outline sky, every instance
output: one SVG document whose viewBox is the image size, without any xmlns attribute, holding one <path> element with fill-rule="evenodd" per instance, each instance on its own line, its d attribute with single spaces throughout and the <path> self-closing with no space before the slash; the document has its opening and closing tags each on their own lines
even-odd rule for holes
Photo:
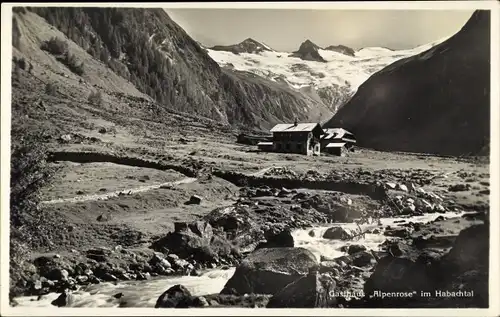
<svg viewBox="0 0 500 317">
<path fill-rule="evenodd" d="M 375 46 L 396 49 L 406 49 L 429 43 L 454 34 L 465 24 L 472 14 L 473 10 L 326 10 L 296 9 L 292 10 L 280 9 L 200 9 L 185 8 L 181 9 L 165 9 L 172 19 L 178 24 L 194 39 L 206 46 L 237 44 L 247 38 L 251 38 L 264 43 L 278 51 L 296 51 L 302 42 L 308 39 L 321 47 L 341 44 L 356 49 Z"/>
</svg>

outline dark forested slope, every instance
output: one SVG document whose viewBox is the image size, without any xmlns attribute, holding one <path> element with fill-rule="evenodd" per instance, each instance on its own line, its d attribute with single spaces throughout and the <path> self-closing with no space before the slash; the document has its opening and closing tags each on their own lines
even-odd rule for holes
<svg viewBox="0 0 500 317">
<path fill-rule="evenodd" d="M 235 81 L 233 76 L 220 68 L 196 42 L 161 9 L 115 8 L 92 8 L 62 7 L 42 8 L 38 7 L 29 9 L 41 16 L 93 56 L 106 64 L 116 73 L 130 81 L 141 91 L 151 96 L 160 103 L 177 110 L 195 114 L 218 120 L 229 124 L 256 127 L 268 127 L 278 121 L 289 121 L 296 117 L 300 120 L 317 120 L 319 117 L 332 114 L 322 103 L 312 100 L 287 88 L 269 89 L 270 80 L 258 83 L 241 80 Z M 265 96 L 250 95 L 256 91 L 266 91 Z"/>
</svg>

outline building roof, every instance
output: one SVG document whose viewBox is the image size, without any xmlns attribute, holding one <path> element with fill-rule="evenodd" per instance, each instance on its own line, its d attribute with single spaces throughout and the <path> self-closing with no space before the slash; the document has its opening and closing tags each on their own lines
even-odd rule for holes
<svg viewBox="0 0 500 317">
<path fill-rule="evenodd" d="M 296 125 L 292 123 L 290 124 L 278 124 L 269 131 L 274 132 L 308 132 L 312 131 L 317 127 L 319 127 L 322 131 L 322 129 L 319 123 L 299 123 Z"/>
<path fill-rule="evenodd" d="M 327 129 L 324 129 L 325 134 L 326 135 L 322 138 L 326 140 L 335 138 L 335 139 L 339 138 L 338 139 L 345 137 L 343 136 L 352 136 L 354 135 L 350 132 L 342 128 L 331 128 Z"/>
<path fill-rule="evenodd" d="M 343 147 L 347 144 L 345 143 L 330 143 L 326 145 L 326 148 L 338 148 Z"/>
</svg>

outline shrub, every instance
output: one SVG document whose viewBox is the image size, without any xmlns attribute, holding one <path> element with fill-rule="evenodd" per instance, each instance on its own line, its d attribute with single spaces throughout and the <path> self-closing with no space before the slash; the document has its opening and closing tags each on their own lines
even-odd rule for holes
<svg viewBox="0 0 500 317">
<path fill-rule="evenodd" d="M 42 43 L 41 48 L 43 50 L 47 51 L 52 54 L 55 55 L 65 55 L 68 51 L 68 43 L 63 40 L 56 37 L 52 37 L 51 39 Z"/>
<path fill-rule="evenodd" d="M 24 58 L 19 58 L 14 57 L 13 60 L 15 67 L 17 67 L 21 69 L 26 70 L 26 66 L 27 66 L 26 62 Z"/>
<path fill-rule="evenodd" d="M 42 139 L 43 134 L 19 123 L 13 122 L 12 135 L 10 189 L 10 226 L 11 230 L 10 239 L 10 280 L 11 296 L 16 294 L 17 283 L 23 280 L 29 265 L 28 261 L 29 247 L 33 245 L 46 245 L 49 241 L 43 230 L 50 230 L 46 223 L 46 216 L 39 207 L 40 195 L 40 189 L 51 180 L 55 170 L 47 164 L 47 152 Z"/>
<path fill-rule="evenodd" d="M 67 53 L 64 58 L 63 63 L 74 73 L 80 76 L 84 74 L 84 66 L 83 62 L 78 62 L 77 58 L 72 54 L 68 53 Z"/>
<path fill-rule="evenodd" d="M 57 60 L 58 60 L 64 64 L 74 73 L 80 76 L 84 74 L 84 66 L 83 62 L 79 62 L 75 56 L 69 52 L 68 43 L 63 40 L 56 37 L 52 37 L 51 39 L 42 43 L 41 49 L 46 51 L 56 56 Z"/>
<path fill-rule="evenodd" d="M 102 105 L 103 101 L 101 92 L 99 91 L 92 91 L 89 96 L 88 98 L 88 102 L 95 105 Z"/>
</svg>

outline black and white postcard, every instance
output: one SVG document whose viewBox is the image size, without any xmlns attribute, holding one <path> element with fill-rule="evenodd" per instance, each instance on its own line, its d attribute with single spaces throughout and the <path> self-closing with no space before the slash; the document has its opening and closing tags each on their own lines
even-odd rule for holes
<svg viewBox="0 0 500 317">
<path fill-rule="evenodd" d="M 1 308 L 3 316 L 52 315 L 331 315 L 458 315 L 493 316 L 498 314 L 499 147 L 499 5 L 496 1 L 394 2 L 190 3 L 93 3 L 2 4 L 2 117 Z"/>
</svg>

